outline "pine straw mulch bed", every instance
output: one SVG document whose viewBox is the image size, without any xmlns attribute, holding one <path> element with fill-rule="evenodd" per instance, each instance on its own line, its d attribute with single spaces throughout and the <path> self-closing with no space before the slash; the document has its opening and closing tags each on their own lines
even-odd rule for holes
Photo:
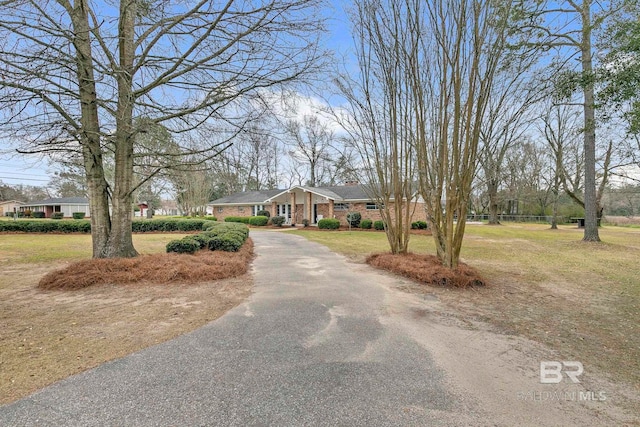
<svg viewBox="0 0 640 427">
<path fill-rule="evenodd" d="M 165 254 L 142 255 L 135 258 L 105 259 L 93 259 L 76 262 L 62 269 L 48 273 L 39 281 L 38 288 L 46 290 L 75 290 L 101 284 L 179 284 L 209 281 L 235 277 L 245 274 L 253 257 L 253 242 L 248 238 L 246 242 L 238 252 L 232 252 L 201 250 L 192 255 L 171 253 Z"/>
<path fill-rule="evenodd" d="M 461 262 L 456 269 L 452 270 L 443 266 L 437 257 L 432 255 L 424 255 L 411 253 L 405 254 L 378 253 L 370 255 L 366 259 L 367 264 L 385 270 L 398 274 L 428 285 L 463 288 L 468 287 L 485 286 L 486 282 L 475 269 Z"/>
</svg>

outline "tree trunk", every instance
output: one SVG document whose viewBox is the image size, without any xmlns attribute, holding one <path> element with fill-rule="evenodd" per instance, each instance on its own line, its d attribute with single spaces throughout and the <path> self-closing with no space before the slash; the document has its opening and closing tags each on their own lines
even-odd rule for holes
<svg viewBox="0 0 640 427">
<path fill-rule="evenodd" d="M 109 258 L 120 257 L 134 257 L 138 255 L 133 245 L 131 231 L 132 227 L 133 151 L 133 141 L 135 137 L 133 130 L 133 105 L 134 105 L 132 80 L 134 53 L 134 26 L 136 13 L 135 2 L 120 2 L 119 39 L 119 52 L 120 68 L 117 73 L 118 91 L 115 143 L 115 166 L 114 193 L 112 211 L 112 229 L 107 243 L 100 256 Z"/>
<path fill-rule="evenodd" d="M 584 203 L 585 213 L 585 227 L 583 240 L 596 242 L 600 241 L 597 220 L 598 213 L 596 187 L 595 154 L 596 149 L 594 88 L 593 77 L 591 43 L 591 7 L 584 2 L 582 11 L 583 19 L 581 54 L 583 55 L 581 61 L 584 82 L 584 147 L 585 169 Z"/>
<path fill-rule="evenodd" d="M 500 224 L 498 216 L 498 205 L 497 196 L 498 186 L 497 182 L 490 180 L 488 183 L 488 189 L 487 187 L 489 198 L 489 220 L 488 224 L 493 225 L 498 225 Z"/>
<path fill-rule="evenodd" d="M 109 213 L 108 183 L 105 178 L 103 163 L 96 88 L 88 18 L 88 7 L 85 0 L 76 3 L 70 14 L 74 28 L 75 40 L 78 85 L 81 113 L 79 134 L 90 204 L 90 211 L 93 257 L 99 257 L 108 241 L 111 229 L 111 223 Z"/>
</svg>

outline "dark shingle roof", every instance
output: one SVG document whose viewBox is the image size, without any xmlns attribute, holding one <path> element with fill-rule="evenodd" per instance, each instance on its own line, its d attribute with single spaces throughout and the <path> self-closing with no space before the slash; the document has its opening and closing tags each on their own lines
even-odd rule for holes
<svg viewBox="0 0 640 427">
<path fill-rule="evenodd" d="M 89 202 L 87 198 L 79 197 L 68 197 L 64 198 L 51 198 L 39 201 L 28 202 L 25 206 L 36 206 L 51 205 L 74 204 L 88 204 Z"/>
<path fill-rule="evenodd" d="M 284 191 L 283 189 L 275 189 L 271 190 L 252 191 L 235 193 L 215 200 L 210 202 L 209 205 L 224 204 L 262 204 L 266 202 L 266 200 Z"/>
<path fill-rule="evenodd" d="M 348 185 L 346 186 L 318 187 L 317 186 L 317 190 L 322 191 L 327 191 L 336 194 L 340 198 L 347 201 L 350 200 L 367 200 L 371 199 L 371 196 L 367 194 L 366 189 L 363 185 Z"/>
</svg>

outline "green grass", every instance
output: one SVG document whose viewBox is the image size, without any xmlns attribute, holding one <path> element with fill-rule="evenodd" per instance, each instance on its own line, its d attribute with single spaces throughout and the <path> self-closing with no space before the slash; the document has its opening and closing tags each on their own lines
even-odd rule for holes
<svg viewBox="0 0 640 427">
<path fill-rule="evenodd" d="M 92 253 L 91 235 L 67 234 L 0 234 L 0 265 L 4 266 L 16 264 L 42 263 L 64 261 L 76 261 L 82 259 L 90 258 Z M 139 253 L 145 254 L 163 252 L 167 243 L 171 240 L 178 239 L 186 234 L 134 234 L 133 238 L 134 244 Z"/>
</svg>

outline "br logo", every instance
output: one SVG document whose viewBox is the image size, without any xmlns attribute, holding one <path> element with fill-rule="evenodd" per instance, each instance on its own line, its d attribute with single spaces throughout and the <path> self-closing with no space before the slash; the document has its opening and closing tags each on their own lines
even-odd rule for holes
<svg viewBox="0 0 640 427">
<path fill-rule="evenodd" d="M 563 378 L 563 373 L 574 383 L 580 383 L 578 378 L 584 371 L 582 363 L 577 361 L 565 361 L 561 362 L 557 361 L 542 361 L 540 364 L 540 382 L 548 384 L 556 384 L 561 382 Z"/>
</svg>

